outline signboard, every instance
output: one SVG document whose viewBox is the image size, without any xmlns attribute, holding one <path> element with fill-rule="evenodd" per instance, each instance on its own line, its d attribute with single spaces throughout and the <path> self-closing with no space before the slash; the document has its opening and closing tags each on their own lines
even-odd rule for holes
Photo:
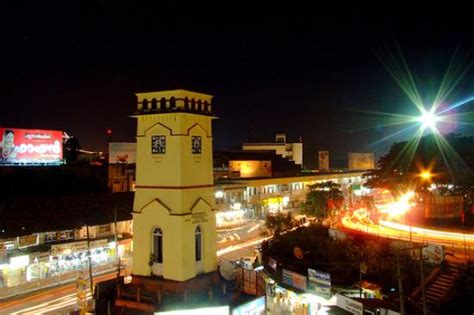
<svg viewBox="0 0 474 315">
<path fill-rule="evenodd" d="M 35 164 L 57 164 L 62 163 L 63 157 L 63 146 L 62 142 L 63 134 L 61 131 L 30 129 L 0 128 L 0 165 L 5 165 L 18 164 L 22 165 Z"/>
<path fill-rule="evenodd" d="M 286 269 L 283 269 L 282 274 L 282 282 L 293 287 L 301 290 L 306 291 L 307 287 L 307 280 L 306 276 L 290 271 Z"/>
<path fill-rule="evenodd" d="M 365 170 L 374 169 L 375 167 L 375 163 L 374 154 L 372 153 L 348 153 L 348 166 L 349 170 Z"/>
<path fill-rule="evenodd" d="M 10 268 L 16 268 L 25 267 L 29 265 L 30 263 L 29 255 L 24 255 L 20 256 L 10 257 Z"/>
<path fill-rule="evenodd" d="M 329 171 L 329 151 L 319 151 L 319 170 L 322 171 Z"/>
<path fill-rule="evenodd" d="M 83 309 L 85 309 L 87 305 L 87 287 L 88 289 L 87 279 L 85 279 L 81 276 L 79 276 L 76 280 L 76 300 L 78 308 Z"/>
<path fill-rule="evenodd" d="M 440 245 L 430 244 L 427 245 L 427 246 L 422 249 L 423 258 L 427 260 L 428 262 L 436 264 L 440 264 L 443 261 L 444 257 L 444 247 Z"/>
<path fill-rule="evenodd" d="M 265 300 L 265 296 L 260 297 L 237 307 L 232 310 L 232 315 L 261 315 L 265 314 L 266 307 Z"/>
<path fill-rule="evenodd" d="M 19 248 L 23 248 L 36 245 L 38 244 L 38 234 L 30 234 L 32 235 L 21 236 L 18 238 L 18 242 Z"/>
<path fill-rule="evenodd" d="M 132 164 L 136 163 L 136 143 L 111 142 L 109 145 L 109 163 L 112 164 L 119 163 L 128 164 Z"/>
<path fill-rule="evenodd" d="M 52 256 L 61 255 L 67 255 L 71 253 L 76 252 L 86 251 L 88 250 L 88 246 L 87 241 L 77 241 L 79 242 L 74 242 L 62 244 L 51 245 L 51 254 Z M 95 248 L 104 247 L 108 244 L 106 239 L 100 239 L 102 240 L 98 240 L 92 241 L 90 243 L 90 247 L 91 249 Z"/>
<path fill-rule="evenodd" d="M 359 315 L 363 315 L 363 304 L 340 294 L 336 294 L 336 305 L 341 308 L 352 313 L 353 314 Z"/>
<path fill-rule="evenodd" d="M 327 273 L 308 268 L 308 277 L 309 279 L 308 290 L 313 292 L 317 294 L 328 295 L 332 294 L 331 293 L 331 277 L 329 273 Z"/>
</svg>

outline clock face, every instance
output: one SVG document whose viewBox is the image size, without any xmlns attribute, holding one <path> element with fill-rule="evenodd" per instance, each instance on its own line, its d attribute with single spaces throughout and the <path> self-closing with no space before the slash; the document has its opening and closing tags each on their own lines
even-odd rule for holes
<svg viewBox="0 0 474 315">
<path fill-rule="evenodd" d="M 202 143 L 201 136 L 192 136 L 192 143 L 191 141 L 192 147 L 192 153 L 195 154 L 201 154 L 202 150 Z"/>
<path fill-rule="evenodd" d="M 155 135 L 151 137 L 152 143 L 151 142 L 152 150 L 152 154 L 162 154 L 166 153 L 166 137 L 163 135 Z"/>
</svg>

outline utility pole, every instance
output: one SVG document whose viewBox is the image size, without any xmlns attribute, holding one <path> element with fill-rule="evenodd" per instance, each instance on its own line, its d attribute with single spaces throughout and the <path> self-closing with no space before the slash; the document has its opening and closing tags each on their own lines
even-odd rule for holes
<svg viewBox="0 0 474 315">
<path fill-rule="evenodd" d="M 117 263 L 117 280 L 119 279 L 121 270 L 121 265 L 120 256 L 118 252 L 118 245 L 117 226 L 117 208 L 118 207 L 114 206 L 114 238 L 115 248 L 115 252 Z"/>
<path fill-rule="evenodd" d="M 401 279 L 400 263 L 399 252 L 397 251 L 396 250 L 397 269 L 397 273 L 399 289 L 400 308 L 400 313 L 401 315 L 405 315 L 404 304 L 403 290 L 402 277 Z"/>
<path fill-rule="evenodd" d="M 423 251 L 423 247 L 420 247 L 419 250 L 420 266 L 422 293 L 423 311 L 423 315 L 427 315 L 426 295 L 425 289 L 425 285 L 424 268 L 423 264 L 424 260 L 423 255 L 422 249 Z"/>
<path fill-rule="evenodd" d="M 423 314 L 426 315 L 427 313 L 426 303 L 425 286 L 424 274 L 422 249 L 427 246 L 422 244 L 423 245 L 408 247 L 410 248 L 405 248 L 399 249 L 395 251 L 397 263 L 397 274 L 399 287 L 400 305 L 400 314 L 405 315 L 404 301 L 403 292 L 403 286 L 400 267 L 400 262 L 399 251 L 405 251 L 410 250 L 411 253 L 413 250 L 418 249 L 420 250 L 420 262 L 421 282 L 422 292 L 423 310 Z"/>
<path fill-rule="evenodd" d="M 89 280 L 90 288 L 92 296 L 93 298 L 94 294 L 93 278 L 92 269 L 92 262 L 91 258 L 92 254 L 90 245 L 90 241 L 89 226 L 87 225 L 86 224 L 87 242 L 88 250 L 89 256 L 88 254 L 89 270 Z M 94 301 L 94 298 L 91 300 Z"/>
</svg>

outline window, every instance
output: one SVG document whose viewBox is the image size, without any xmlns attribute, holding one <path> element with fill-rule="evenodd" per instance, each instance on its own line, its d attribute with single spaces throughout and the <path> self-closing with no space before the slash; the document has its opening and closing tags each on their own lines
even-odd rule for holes
<svg viewBox="0 0 474 315">
<path fill-rule="evenodd" d="M 151 137 L 152 144 L 151 142 L 152 148 L 152 154 L 162 154 L 166 153 L 166 137 L 163 135 L 155 135 Z"/>
<path fill-rule="evenodd" d="M 98 234 L 110 233 L 111 231 L 111 224 L 105 224 L 107 225 L 102 225 L 98 226 Z"/>
<path fill-rule="evenodd" d="M 142 103 L 142 109 L 144 110 L 148 110 L 148 100 L 146 99 L 144 99 Z"/>
<path fill-rule="evenodd" d="M 67 231 L 63 231 L 59 232 L 59 239 L 62 240 L 72 239 L 74 236 L 73 230 L 65 230 Z"/>
<path fill-rule="evenodd" d="M 44 242 L 46 243 L 56 241 L 57 236 L 56 232 L 47 232 L 46 234 L 45 232 L 44 238 Z"/>
<path fill-rule="evenodd" d="M 162 247 L 163 233 L 161 229 L 162 228 L 155 228 L 153 232 L 153 248 L 154 262 L 157 263 L 163 263 L 163 254 Z"/>
<path fill-rule="evenodd" d="M 201 232 L 201 228 L 198 226 L 195 231 L 195 259 L 197 262 L 202 260 L 201 259 L 202 244 L 201 239 L 202 234 Z"/>
<path fill-rule="evenodd" d="M 157 110 L 157 101 L 154 97 L 151 102 L 151 109 L 153 110 Z"/>
<path fill-rule="evenodd" d="M 201 147 L 202 141 L 201 136 L 192 136 L 192 154 L 201 154 L 202 151 L 201 150 L 202 148 Z"/>
</svg>

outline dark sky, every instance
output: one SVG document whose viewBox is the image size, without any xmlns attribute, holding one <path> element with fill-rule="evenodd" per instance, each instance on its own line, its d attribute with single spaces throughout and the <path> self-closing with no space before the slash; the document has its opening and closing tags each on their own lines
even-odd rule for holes
<svg viewBox="0 0 474 315">
<path fill-rule="evenodd" d="M 216 150 L 234 147 L 248 140 L 270 141 L 277 132 L 286 133 L 290 141 L 303 137 L 306 163 L 312 165 L 318 150 L 329 150 L 333 158 L 343 158 L 350 152 L 375 152 L 378 156 L 386 151 L 391 141 L 370 145 L 395 130 L 375 123 L 378 118 L 357 111 L 362 110 L 415 113 L 414 108 L 377 57 L 401 48 L 424 97 L 428 98 L 438 86 L 454 51 L 467 52 L 474 42 L 471 16 L 461 17 L 462 8 L 444 6 L 432 9 L 404 7 L 400 4 L 384 8 L 369 6 L 362 8 L 320 3 L 310 11 L 314 17 L 265 17 L 245 18 L 241 15 L 234 17 L 222 14 L 185 16 L 176 15 L 177 5 L 167 1 L 168 8 L 138 7 L 133 0 L 119 4 L 114 1 L 64 1 L 59 6 L 47 5 L 42 1 L 29 2 L 13 1 L 0 4 L 2 34 L 1 101 L 0 125 L 10 127 L 60 129 L 77 137 L 83 148 L 102 150 L 106 148 L 105 130 L 112 128 L 114 141 L 134 141 L 135 121 L 128 117 L 135 109 L 135 92 L 182 88 L 213 94 L 215 113 L 221 118 L 214 124 L 214 142 Z M 472 92 L 473 71 L 469 71 L 452 96 L 454 100 Z M 461 62 L 469 63 L 469 57 Z"/>
</svg>

